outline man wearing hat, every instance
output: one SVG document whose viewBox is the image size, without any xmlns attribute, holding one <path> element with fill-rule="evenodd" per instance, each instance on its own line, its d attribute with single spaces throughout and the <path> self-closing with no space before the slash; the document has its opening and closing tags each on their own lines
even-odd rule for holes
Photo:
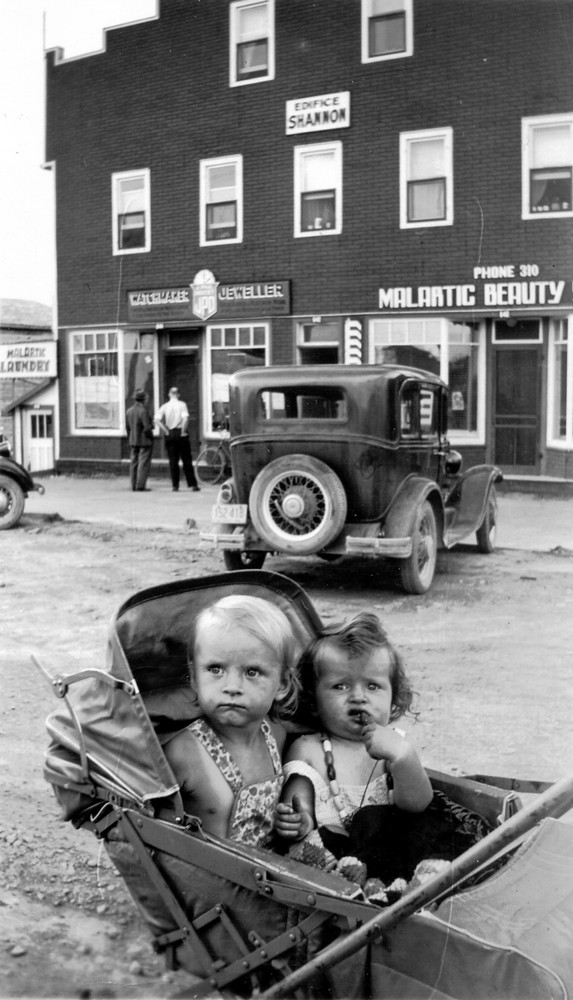
<svg viewBox="0 0 573 1000">
<path fill-rule="evenodd" d="M 179 390 L 173 386 L 169 391 L 169 400 L 160 407 L 155 416 L 155 421 L 165 434 L 165 440 L 173 491 L 178 491 L 180 476 L 179 462 L 181 461 L 188 487 L 196 492 L 200 489 L 197 482 L 192 462 L 190 442 L 188 434 L 189 414 L 187 405 L 179 397 Z"/>
<path fill-rule="evenodd" d="M 130 479 L 132 491 L 149 491 L 146 485 L 151 466 L 153 442 L 153 422 L 146 405 L 148 397 L 143 389 L 137 389 L 134 396 L 135 402 L 126 412 L 126 425 L 130 450 Z"/>
</svg>

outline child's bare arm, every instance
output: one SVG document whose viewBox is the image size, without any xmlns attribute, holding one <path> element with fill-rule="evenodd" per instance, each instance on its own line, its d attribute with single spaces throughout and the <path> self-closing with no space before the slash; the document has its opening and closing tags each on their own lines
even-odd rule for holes
<svg viewBox="0 0 573 1000">
<path fill-rule="evenodd" d="M 277 806 L 275 821 L 275 827 L 278 835 L 286 839 L 298 841 L 304 838 L 316 825 L 314 807 L 314 790 L 311 780 L 301 775 L 293 774 L 284 785 L 281 796 L 281 800 Z"/>
<path fill-rule="evenodd" d="M 388 768 L 393 780 L 393 799 L 396 806 L 406 811 L 421 812 L 428 806 L 433 796 L 431 783 L 413 745 L 405 738 L 390 727 L 369 723 L 363 730 L 362 735 L 365 747 L 372 758 L 386 760 Z"/>
</svg>

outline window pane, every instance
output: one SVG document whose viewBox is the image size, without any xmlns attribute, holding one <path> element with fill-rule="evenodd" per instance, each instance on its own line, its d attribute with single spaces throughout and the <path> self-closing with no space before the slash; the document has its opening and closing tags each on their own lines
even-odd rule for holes
<svg viewBox="0 0 573 1000">
<path fill-rule="evenodd" d="M 267 2 L 250 5 L 239 9 L 238 13 L 239 17 L 238 33 L 241 38 L 257 35 L 267 34 L 268 30 L 268 11 Z"/>
<path fill-rule="evenodd" d="M 530 176 L 531 185 L 530 200 L 530 208 L 532 212 L 549 211 L 554 212 L 570 210 L 572 202 L 572 169 L 557 168 L 553 169 L 532 170 Z"/>
<path fill-rule="evenodd" d="M 259 416 L 265 420 L 341 420 L 346 418 L 347 412 L 346 400 L 341 389 L 333 388 L 294 388 L 272 392 L 266 391 L 260 394 Z"/>
<path fill-rule="evenodd" d="M 440 178 L 432 181 L 421 181 L 408 183 L 408 222 L 441 220 L 446 218 L 446 185 L 445 178 Z"/>
<path fill-rule="evenodd" d="M 235 163 L 227 163 L 209 167 L 207 171 L 207 200 L 210 202 L 224 202 L 234 199 L 236 187 L 236 167 Z"/>
<path fill-rule="evenodd" d="M 118 189 L 118 212 L 123 213 L 133 211 L 143 211 L 145 207 L 145 202 L 144 198 L 145 194 L 144 181 L 142 176 L 119 180 Z"/>
<path fill-rule="evenodd" d="M 369 55 L 373 57 L 406 50 L 406 17 L 402 11 L 389 16 L 375 17 L 369 19 Z"/>
<path fill-rule="evenodd" d="M 144 213 L 137 213 L 120 214 L 119 221 L 118 244 L 120 249 L 140 248 L 145 246 L 145 220 Z"/>
<path fill-rule="evenodd" d="M 310 194 L 303 194 L 301 204 L 301 225 L 303 230 L 319 230 L 336 228 L 335 191 L 324 191 Z"/>
<path fill-rule="evenodd" d="M 235 238 L 237 234 L 236 217 L 236 202 L 229 202 L 227 203 L 218 203 L 207 206 L 207 227 L 206 236 L 208 240 L 222 240 Z"/>
<path fill-rule="evenodd" d="M 239 44 L 237 47 L 237 79 L 253 78 L 266 75 L 268 67 L 268 44 L 267 39 Z"/>
<path fill-rule="evenodd" d="M 571 126 L 567 123 L 558 125 L 544 126 L 534 126 L 532 132 L 532 152 L 531 167 L 556 166 L 571 166 Z"/>
<path fill-rule="evenodd" d="M 333 151 L 327 151 L 320 153 L 305 154 L 302 158 L 302 169 L 301 184 L 302 190 L 306 192 L 315 191 L 327 188 L 334 188 L 336 184 L 336 172 L 335 157 Z"/>
<path fill-rule="evenodd" d="M 431 138 L 433 139 L 415 140 L 409 142 L 409 156 L 408 179 L 413 181 L 445 175 L 445 151 L 443 138 Z"/>
</svg>

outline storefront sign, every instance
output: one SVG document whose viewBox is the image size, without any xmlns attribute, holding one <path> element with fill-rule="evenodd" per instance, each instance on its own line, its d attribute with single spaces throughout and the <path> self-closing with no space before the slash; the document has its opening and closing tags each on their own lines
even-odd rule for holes
<svg viewBox="0 0 573 1000">
<path fill-rule="evenodd" d="M 128 292 L 128 319 L 132 322 L 167 322 L 171 320 L 215 320 L 249 317 L 253 318 L 290 313 L 290 281 L 276 280 L 227 284 L 217 282 L 210 271 L 201 271 L 195 277 L 191 286 Z"/>
<path fill-rule="evenodd" d="M 382 310 L 426 310 L 463 309 L 491 311 L 527 308 L 568 307 L 573 303 L 573 283 L 569 280 L 541 280 L 539 267 L 535 264 L 474 266 L 471 283 L 413 286 L 398 286 L 378 289 L 378 307 Z"/>
<path fill-rule="evenodd" d="M 295 134 L 350 127 L 350 92 L 339 92 L 324 95 L 288 101 L 286 103 L 286 135 Z"/>
<path fill-rule="evenodd" d="M 43 341 L 34 343 L 26 342 L 0 345 L 0 378 L 39 378 L 43 379 L 57 377 L 56 341 Z"/>
</svg>

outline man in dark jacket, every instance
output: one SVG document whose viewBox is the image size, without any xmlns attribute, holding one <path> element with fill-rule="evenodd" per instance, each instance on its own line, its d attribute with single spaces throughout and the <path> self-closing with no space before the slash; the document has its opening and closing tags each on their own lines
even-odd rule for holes
<svg viewBox="0 0 573 1000">
<path fill-rule="evenodd" d="M 135 402 L 126 412 L 126 425 L 130 450 L 130 474 L 131 490 L 136 491 L 147 491 L 148 489 L 146 485 L 151 466 L 153 442 L 153 422 L 151 416 L 146 407 L 148 397 L 143 389 L 137 389 L 134 396 Z"/>
</svg>

